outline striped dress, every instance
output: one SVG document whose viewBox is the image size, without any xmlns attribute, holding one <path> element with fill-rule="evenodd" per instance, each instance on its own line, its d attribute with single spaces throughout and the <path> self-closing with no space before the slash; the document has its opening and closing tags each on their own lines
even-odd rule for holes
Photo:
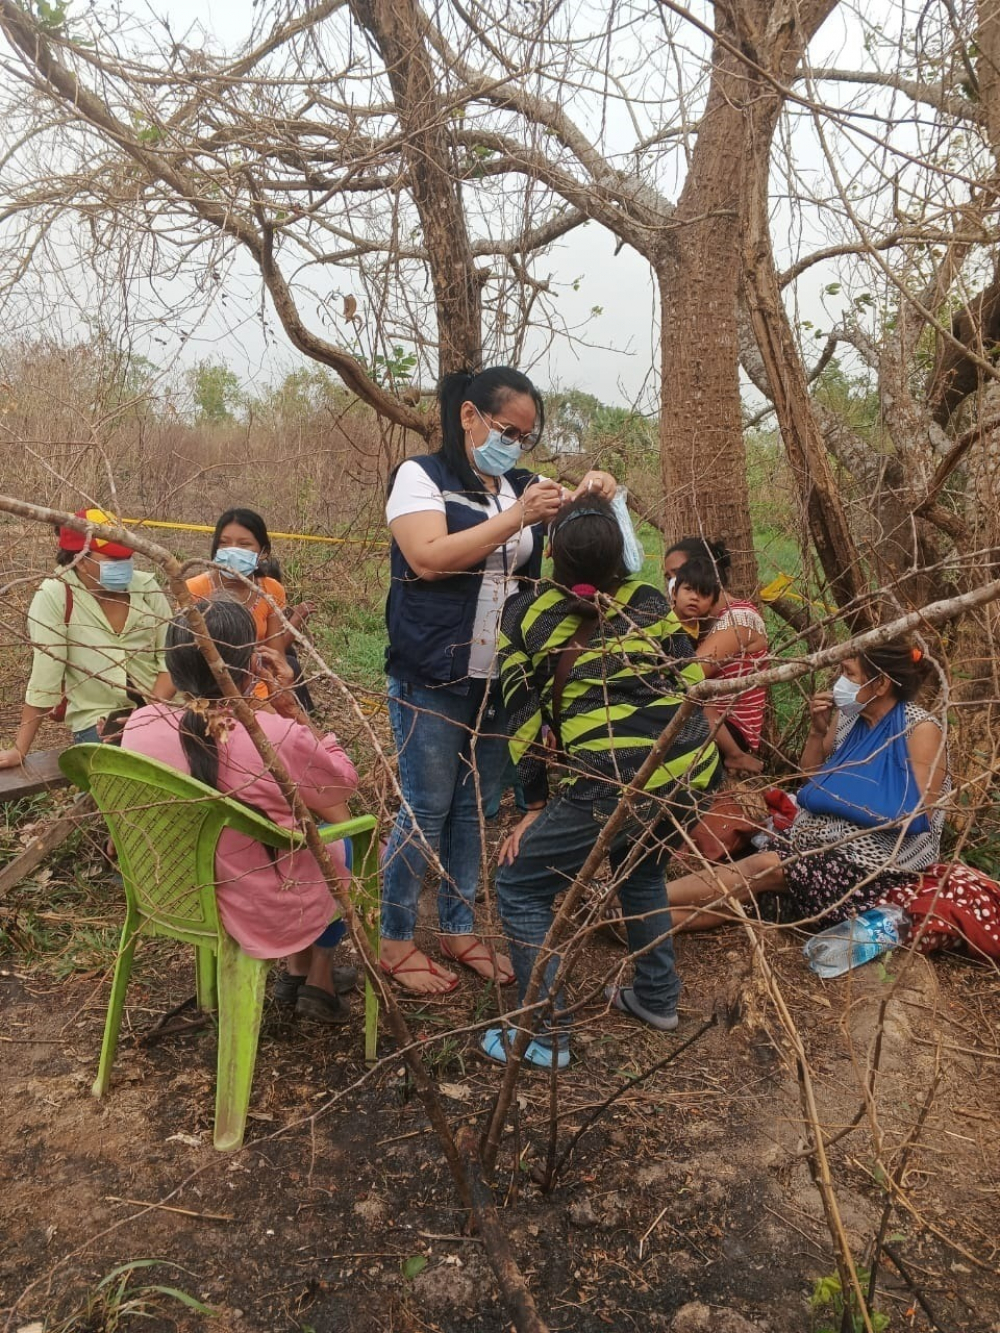
<svg viewBox="0 0 1000 1333">
<path fill-rule="evenodd" d="M 750 751 L 755 752 L 759 749 L 767 694 L 761 685 L 737 695 L 718 700 L 719 707 L 725 707 L 725 719 L 731 728 L 737 730 L 744 739 Z M 721 630 L 736 629 L 741 640 L 749 641 L 749 633 L 766 636 L 766 626 L 760 613 L 752 601 L 730 598 L 726 610 L 708 626 L 704 636 Z M 726 660 L 714 677 L 718 680 L 738 679 L 764 668 L 769 650 L 764 646 L 752 652 L 742 651 Z"/>
<path fill-rule="evenodd" d="M 569 670 L 562 692 L 559 725 L 566 768 L 561 784 L 565 794 L 581 802 L 617 795 L 633 778 L 682 701 L 686 688 L 704 678 L 702 668 L 693 656 L 694 646 L 660 590 L 640 580 L 628 579 L 616 591 L 611 608 L 604 606 L 586 645 Z M 547 582 L 536 591 L 520 592 L 506 603 L 502 616 L 498 650 L 511 753 L 529 804 L 548 796 L 548 754 L 543 743 L 543 728 L 552 725 L 553 680 L 560 652 L 569 645 L 582 620 L 563 591 Z M 698 791 L 711 787 L 720 761 L 701 710 L 696 710 L 685 722 L 645 790 L 663 793 L 682 780 Z"/>
</svg>

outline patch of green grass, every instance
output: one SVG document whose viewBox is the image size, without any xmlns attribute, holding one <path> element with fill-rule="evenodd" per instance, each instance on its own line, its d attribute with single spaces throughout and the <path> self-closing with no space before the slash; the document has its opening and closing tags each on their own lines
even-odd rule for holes
<svg viewBox="0 0 1000 1333">
<path fill-rule="evenodd" d="M 785 531 L 772 527 L 762 527 L 755 531 L 754 542 L 761 585 L 765 586 L 780 574 L 790 575 L 797 580 L 801 577 L 802 566 L 801 551 L 798 542 Z"/>
<path fill-rule="evenodd" d="M 381 596 L 375 605 L 327 600 L 311 622 L 310 629 L 325 660 L 345 681 L 373 690 L 384 689 L 384 660 L 386 633 Z"/>
<path fill-rule="evenodd" d="M 158 1267 L 174 1269 L 191 1277 L 196 1276 L 175 1263 L 159 1259 L 138 1259 L 123 1264 L 113 1269 L 82 1297 L 77 1307 L 49 1327 L 49 1333 L 121 1333 L 135 1326 L 138 1320 L 172 1323 L 168 1313 L 172 1307 L 180 1306 L 202 1316 L 212 1316 L 217 1312 L 182 1288 L 154 1283 L 134 1285 L 137 1270 L 146 1270 Z"/>
</svg>

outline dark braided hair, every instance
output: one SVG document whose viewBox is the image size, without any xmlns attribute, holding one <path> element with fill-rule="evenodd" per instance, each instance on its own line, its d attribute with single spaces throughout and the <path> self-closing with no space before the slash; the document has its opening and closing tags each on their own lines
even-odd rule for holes
<svg viewBox="0 0 1000 1333">
<path fill-rule="evenodd" d="M 252 664 L 257 642 L 253 615 L 239 602 L 226 596 L 196 603 L 203 616 L 210 636 L 239 689 L 252 677 Z M 224 698 L 183 611 L 168 626 L 166 638 L 166 665 L 172 680 L 178 691 L 200 699 L 211 700 Z M 206 785 L 218 789 L 218 742 L 211 733 L 205 715 L 189 708 L 183 714 L 179 729 L 181 745 L 192 776 Z"/>
</svg>

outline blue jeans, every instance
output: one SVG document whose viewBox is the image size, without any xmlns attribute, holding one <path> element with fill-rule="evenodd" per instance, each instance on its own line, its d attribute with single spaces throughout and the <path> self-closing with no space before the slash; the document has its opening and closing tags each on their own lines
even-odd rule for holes
<svg viewBox="0 0 1000 1333">
<path fill-rule="evenodd" d="M 557 894 L 569 887 L 579 872 L 616 804 L 613 799 L 585 803 L 559 796 L 548 805 L 522 838 L 520 853 L 512 865 L 501 866 L 496 881 L 497 898 L 517 980 L 519 1006 L 523 1004 L 533 966 L 553 920 L 553 902 Z M 644 1007 L 662 1016 L 675 1013 L 681 984 L 676 971 L 672 938 L 663 938 L 672 926 L 665 887 L 663 866 L 670 853 L 669 844 L 678 838 L 672 821 L 663 820 L 648 832 L 630 819 L 613 839 L 609 851 L 610 866 L 615 875 L 634 851 L 636 856 L 620 883 L 619 893 L 626 924 L 629 950 L 635 957 L 634 994 Z M 544 1044 L 569 1045 L 565 1028 L 544 1018 L 530 1016 L 525 1024 L 539 1024 L 537 1039 Z M 677 822 L 686 822 L 695 803 L 686 792 L 676 788 L 671 797 Z M 547 999 L 560 959 L 555 952 L 548 960 L 538 1000 Z M 554 998 L 554 1010 L 564 1007 L 561 993 Z"/>
<path fill-rule="evenodd" d="M 388 690 L 389 713 L 398 756 L 400 786 L 426 842 L 438 855 L 445 873 L 438 891 L 438 916 L 442 934 L 470 934 L 473 929 L 473 909 L 481 868 L 480 811 L 472 762 L 479 774 L 479 795 L 486 809 L 497 797 L 508 751 L 501 699 L 497 682 L 470 680 L 464 688 L 429 688 L 390 678 Z M 383 938 L 398 941 L 412 940 L 417 916 L 417 902 L 430 857 L 405 808 L 400 809 L 383 858 L 381 930 Z"/>
<path fill-rule="evenodd" d="M 96 744 L 100 742 L 101 738 L 97 726 L 95 725 L 84 730 L 73 733 L 73 740 L 75 744 L 91 743 Z"/>
</svg>

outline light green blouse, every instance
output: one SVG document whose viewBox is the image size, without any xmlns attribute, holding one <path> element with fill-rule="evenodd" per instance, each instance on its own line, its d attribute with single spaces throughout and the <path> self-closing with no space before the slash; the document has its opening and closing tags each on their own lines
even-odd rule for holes
<svg viewBox="0 0 1000 1333">
<path fill-rule="evenodd" d="M 115 710 L 130 706 L 126 691 L 127 680 L 141 693 L 149 695 L 159 673 L 164 670 L 164 647 L 166 628 L 172 616 L 170 603 L 151 573 L 136 571 L 130 590 L 128 615 L 121 633 L 114 633 L 97 599 L 88 591 L 72 568 L 42 582 L 28 612 L 28 630 L 34 651 L 32 669 L 25 698 L 29 705 L 47 710 L 57 705 L 65 692 L 67 699 L 66 724 L 74 733 L 87 730 Z M 69 624 L 65 623 L 67 586 L 72 590 L 73 604 Z"/>
</svg>

